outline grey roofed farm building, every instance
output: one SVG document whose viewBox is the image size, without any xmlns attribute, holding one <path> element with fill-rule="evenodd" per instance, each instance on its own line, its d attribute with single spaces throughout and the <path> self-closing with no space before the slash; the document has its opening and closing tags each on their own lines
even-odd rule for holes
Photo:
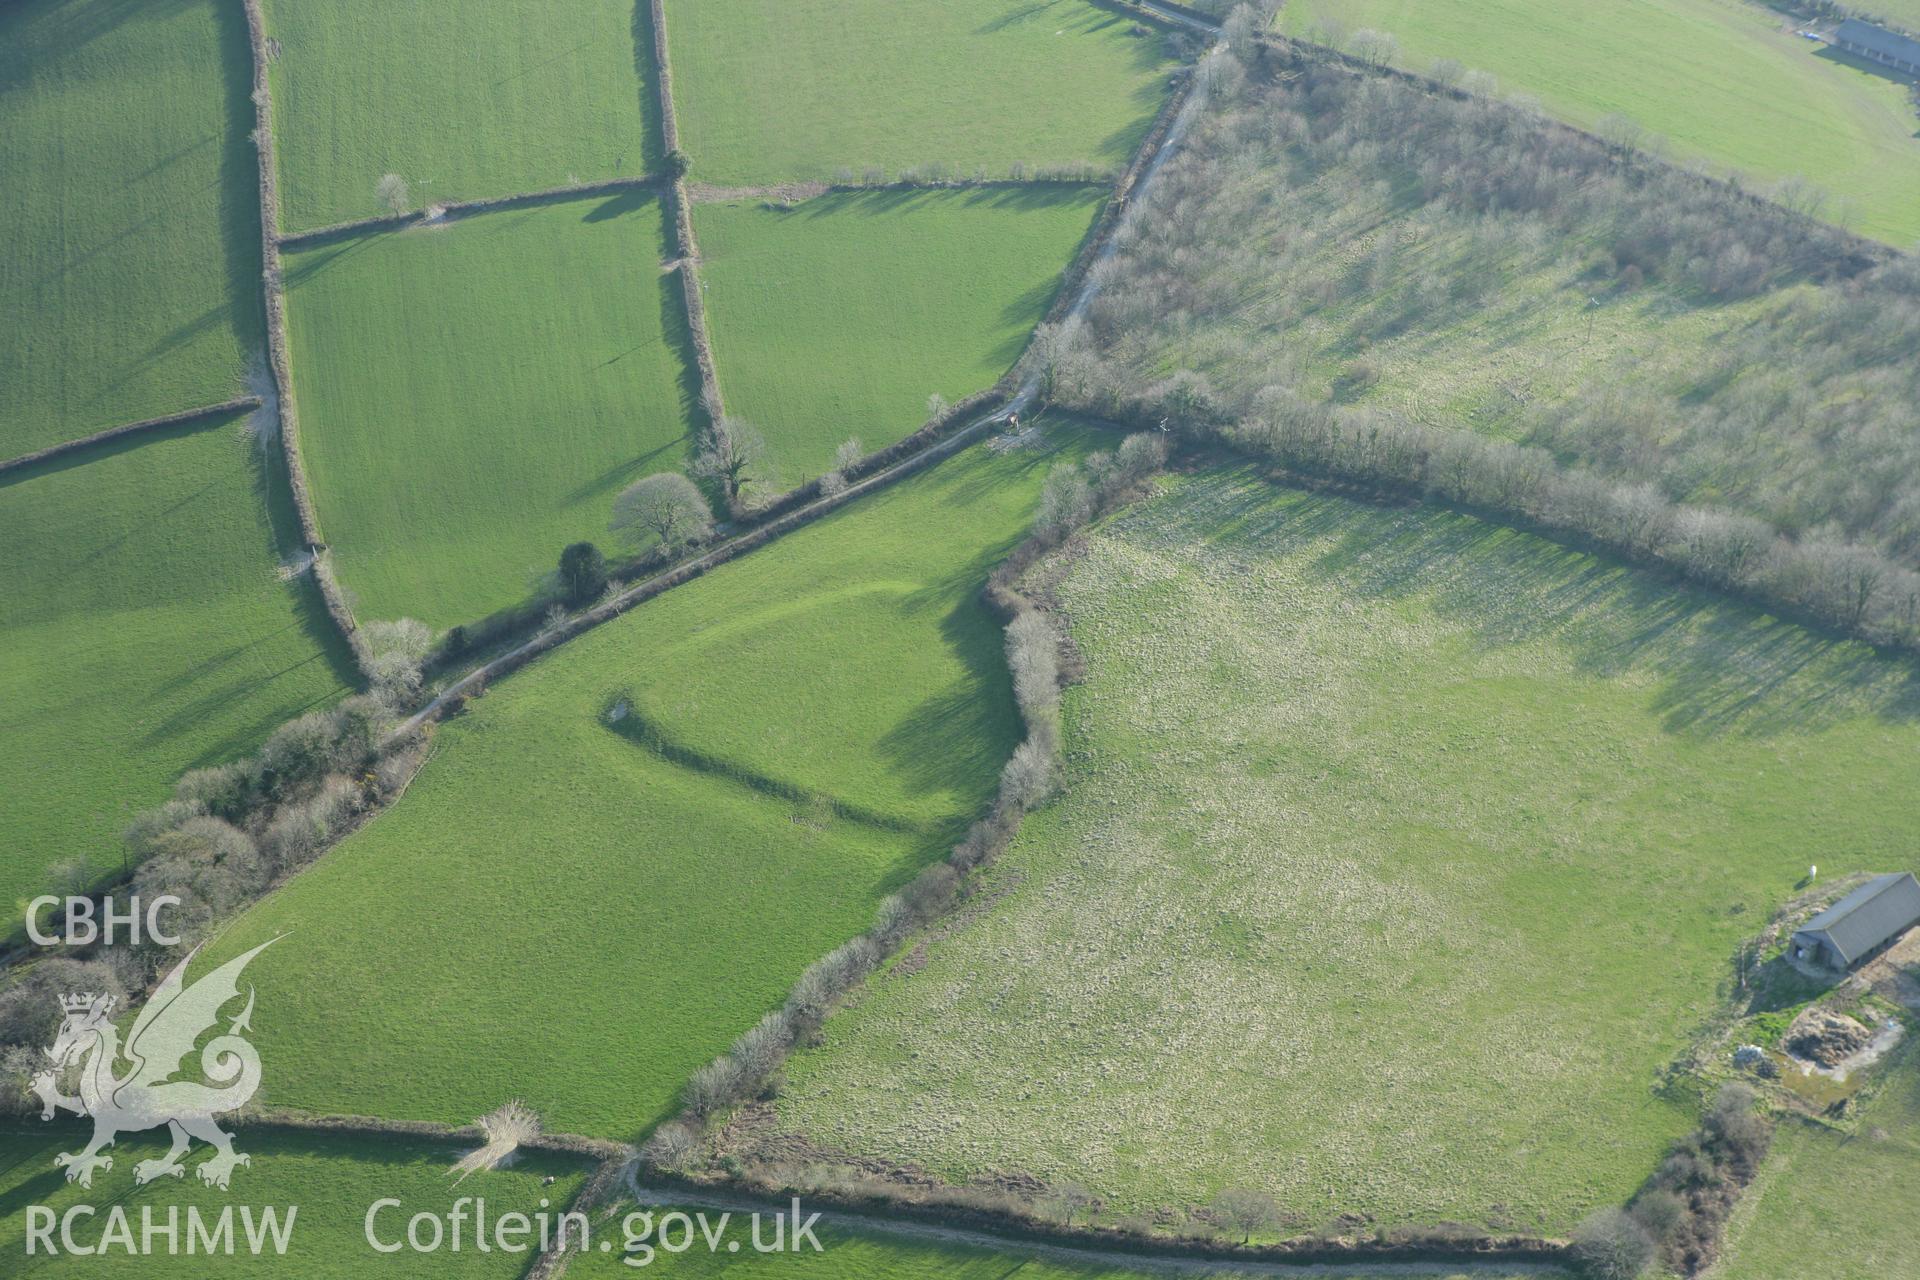
<svg viewBox="0 0 1920 1280">
<path fill-rule="evenodd" d="M 1850 18 L 1840 24 L 1833 38 L 1834 42 L 1848 52 L 1920 76 L 1920 41 L 1862 20 Z"/>
<path fill-rule="evenodd" d="M 1807 922 L 1791 936 L 1793 955 L 1838 969 L 1850 969 L 1876 955 L 1909 928 L 1920 923 L 1920 883 L 1912 873 L 1894 873 L 1874 877 Z"/>
</svg>

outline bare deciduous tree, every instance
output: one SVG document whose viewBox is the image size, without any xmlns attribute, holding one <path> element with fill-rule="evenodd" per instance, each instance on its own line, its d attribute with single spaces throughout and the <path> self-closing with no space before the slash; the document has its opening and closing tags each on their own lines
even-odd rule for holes
<svg viewBox="0 0 1920 1280">
<path fill-rule="evenodd" d="M 394 173 L 388 173 L 379 178 L 375 186 L 375 194 L 380 203 L 388 208 L 392 214 L 399 215 L 407 212 L 412 203 L 409 185 L 403 177 Z"/>
<path fill-rule="evenodd" d="M 1571 1254 L 1583 1272 L 1597 1280 L 1637 1280 L 1653 1262 L 1655 1247 L 1646 1229 L 1623 1210 L 1610 1207 L 1590 1215 L 1574 1232 Z"/>
<path fill-rule="evenodd" d="M 713 529 L 712 516 L 705 499 L 693 483 L 680 473 L 658 473 L 634 482 L 615 499 L 610 527 L 637 540 L 651 533 L 669 552 L 710 536 Z"/>
<path fill-rule="evenodd" d="M 737 418 L 728 417 L 720 420 L 717 428 L 694 464 L 694 474 L 720 482 L 728 495 L 736 495 L 750 483 L 772 483 L 769 449 L 763 435 L 752 425 Z"/>
<path fill-rule="evenodd" d="M 1217 1220 L 1230 1230 L 1241 1235 L 1243 1244 L 1248 1243 L 1252 1234 L 1273 1229 L 1280 1220 L 1280 1209 L 1272 1197 L 1260 1191 L 1242 1188 L 1229 1188 L 1220 1192 L 1211 1203 L 1211 1208 Z"/>
<path fill-rule="evenodd" d="M 1391 63 L 1398 52 L 1398 41 L 1391 33 L 1371 28 L 1361 28 L 1353 32 L 1348 41 L 1348 50 L 1355 57 L 1372 66 L 1383 67 Z"/>
</svg>

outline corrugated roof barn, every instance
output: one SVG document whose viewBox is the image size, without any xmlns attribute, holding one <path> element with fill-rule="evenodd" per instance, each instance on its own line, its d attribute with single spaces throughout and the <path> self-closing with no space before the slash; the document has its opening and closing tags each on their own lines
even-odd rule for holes
<svg viewBox="0 0 1920 1280">
<path fill-rule="evenodd" d="M 1850 18 L 1842 22 L 1835 32 L 1834 42 L 1850 53 L 1915 74 L 1920 74 L 1920 41 L 1862 20 Z"/>
<path fill-rule="evenodd" d="M 1872 957 L 1909 928 L 1920 923 L 1920 883 L 1912 873 L 1892 873 L 1873 878 L 1812 919 L 1792 936 L 1793 954 L 1838 969 L 1849 969 Z"/>
</svg>

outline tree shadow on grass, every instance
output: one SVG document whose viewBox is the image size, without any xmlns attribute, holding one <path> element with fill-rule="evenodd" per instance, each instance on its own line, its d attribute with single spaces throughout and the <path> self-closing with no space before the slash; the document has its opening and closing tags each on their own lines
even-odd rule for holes
<svg viewBox="0 0 1920 1280">
<path fill-rule="evenodd" d="M 639 188 L 628 188 L 598 202 L 580 219 L 585 223 L 596 223 L 608 221 L 636 212 L 656 198 L 652 192 Z"/>
<path fill-rule="evenodd" d="M 20 86 L 34 74 L 75 55 L 87 43 L 110 34 L 131 18 L 160 23 L 176 13 L 204 8 L 201 0 L 29 0 L 24 3 L 0 4 L 0 33 L 5 33 L 4 43 L 15 48 L 18 56 L 0 61 L 0 94 Z M 14 25 L 31 21 L 35 38 L 30 44 Z"/>
<path fill-rule="evenodd" d="M 1892 725 L 1920 721 L 1920 667 L 1773 617 L 1750 606 L 1537 536 L 1429 504 L 1389 508 L 1342 497 L 1276 489 L 1244 468 L 1196 480 L 1184 504 L 1164 503 L 1157 519 L 1171 535 L 1201 536 L 1236 558 L 1306 555 L 1327 589 L 1366 599 L 1419 600 L 1466 633 L 1481 652 L 1548 643 L 1567 655 L 1580 674 L 1604 680 L 1651 679 L 1650 706 L 1670 733 L 1755 736 L 1815 732 L 1867 715 Z"/>
<path fill-rule="evenodd" d="M 949 607 L 939 621 L 940 642 L 962 663 L 964 678 L 948 688 L 930 691 L 875 741 L 876 752 L 886 763 L 888 772 L 911 797 L 959 792 L 961 813 L 969 820 L 985 807 L 999 773 L 1019 742 L 1020 725 L 1002 652 L 1001 631 L 977 599 L 970 596 Z"/>
<path fill-rule="evenodd" d="M 241 349 L 257 346 L 265 335 L 260 295 L 260 276 L 263 260 L 257 188 L 258 166 L 249 137 L 253 126 L 251 46 L 243 14 L 236 6 L 216 6 L 223 106 L 227 124 L 214 179 L 202 190 L 214 192 L 214 229 L 219 236 L 225 300 L 178 324 L 151 343 L 113 377 L 97 385 L 85 403 L 91 406 L 106 401 L 138 377 L 207 334 L 223 329 L 230 331 Z M 88 259 L 173 212 L 165 210 L 119 232 L 110 243 L 88 250 Z M 212 141 L 208 137 L 166 160 L 152 164 L 140 177 L 157 173 L 165 164 Z M 238 385 L 240 370 L 235 368 L 230 385 Z M 210 399 L 219 388 L 209 388 Z"/>
</svg>

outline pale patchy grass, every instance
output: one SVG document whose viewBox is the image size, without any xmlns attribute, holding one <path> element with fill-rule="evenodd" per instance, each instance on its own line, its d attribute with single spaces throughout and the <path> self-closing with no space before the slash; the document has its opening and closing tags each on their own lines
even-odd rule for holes
<svg viewBox="0 0 1920 1280">
<path fill-rule="evenodd" d="M 1903 784 L 1920 739 L 1920 692 L 1909 668 L 1516 532 L 1426 508 L 1393 510 L 1277 489 L 1243 470 L 1172 481 L 1169 495 L 1095 530 L 1058 589 L 1090 674 L 1066 699 L 1068 793 L 1030 822 L 997 874 L 1019 886 L 929 949 L 923 970 L 880 977 L 790 1069 L 783 1119 L 819 1143 L 925 1165 L 955 1180 L 1007 1168 L 1082 1182 L 1123 1210 L 1196 1204 L 1231 1185 L 1270 1190 L 1303 1226 L 1356 1210 L 1385 1223 L 1450 1219 L 1555 1231 L 1631 1193 L 1692 1118 L 1657 1089 L 1661 1073 L 1713 1010 L 1732 953 L 1814 860 L 1832 873 L 1905 864 L 1917 826 Z"/>
</svg>

